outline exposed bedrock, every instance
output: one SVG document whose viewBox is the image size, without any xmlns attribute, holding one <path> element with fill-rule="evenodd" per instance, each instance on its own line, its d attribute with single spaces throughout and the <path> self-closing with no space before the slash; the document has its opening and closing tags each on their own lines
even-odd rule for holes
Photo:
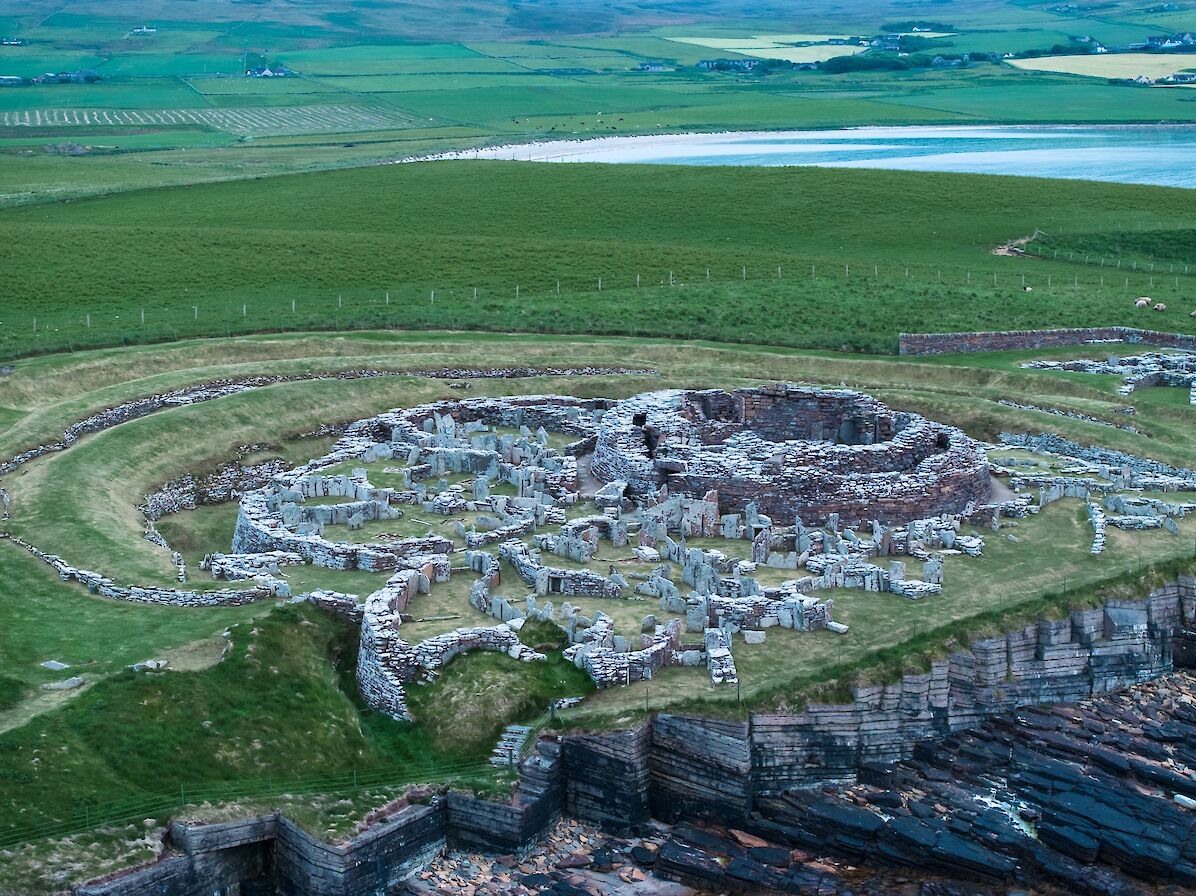
<svg viewBox="0 0 1196 896">
<path fill-rule="evenodd" d="M 852 705 L 810 707 L 801 715 L 722 720 L 660 714 L 629 732 L 547 735 L 523 764 L 515 795 L 497 802 L 452 793 L 396 810 L 347 842 L 325 845 L 278 815 L 219 825 L 174 825 L 168 854 L 153 865 L 76 889 L 83 896 L 196 896 L 218 892 L 354 896 L 386 892 L 449 846 L 494 853 L 521 853 L 543 837 L 560 814 L 619 831 L 638 830 L 652 818 L 680 822 L 654 854 L 628 852 L 623 862 L 641 862 L 645 872 L 716 891 L 929 896 L 1004 896 L 1012 887 L 1029 892 L 1120 895 L 1196 889 L 1196 675 L 1170 670 L 1193 659 L 1196 580 L 1184 577 L 1137 602 L 1119 601 L 973 645 L 973 651 L 951 656 L 943 670 L 860 691 Z"/>
<path fill-rule="evenodd" d="M 783 844 L 870 865 L 906 866 L 997 885 L 1012 881 L 1065 887 L 1075 893 L 1134 894 L 1152 891 L 1144 885 L 1177 885 L 1189 893 L 1196 888 L 1196 730 L 1196 677 L 1180 673 L 1123 692 L 1068 705 L 1028 709 L 991 718 L 976 728 L 918 748 L 913 758 L 894 765 L 864 767 L 858 785 L 838 790 L 788 792 L 758 800 L 750 824 L 754 831 Z"/>
</svg>

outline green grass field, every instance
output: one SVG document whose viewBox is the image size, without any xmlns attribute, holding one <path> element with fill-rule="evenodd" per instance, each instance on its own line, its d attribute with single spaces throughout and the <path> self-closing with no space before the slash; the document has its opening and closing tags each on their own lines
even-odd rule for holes
<svg viewBox="0 0 1196 896">
<path fill-rule="evenodd" d="M 69 820 L 123 798 L 148 800 L 180 786 L 201 794 L 248 794 L 246 781 L 330 780 L 355 769 L 436 778 L 428 756 L 447 769 L 476 763 L 486 754 L 502 724 L 537 718 L 550 697 L 588 693 L 585 676 L 558 662 L 530 667 L 493 656 L 464 657 L 451 664 L 437 685 L 412 692 L 416 725 L 401 725 L 363 711 L 353 693 L 354 630 L 310 609 L 279 609 L 268 603 L 224 610 L 179 610 L 113 603 L 58 581 L 47 567 L 11 545 L 0 543 L 0 575 L 23 587 L 0 589 L 0 658 L 5 670 L 0 683 L 0 835 Z M 977 437 L 992 438 L 999 430 L 1046 430 L 1188 466 L 1196 465 L 1192 409 L 1161 388 L 1135 394 L 1137 434 L 999 405 L 1007 395 L 1110 419 L 1125 402 L 1113 377 L 1024 371 L 1018 365 L 1036 352 L 899 360 L 773 348 L 623 339 L 435 334 L 364 333 L 345 335 L 273 335 L 45 356 L 21 361 L 0 383 L 0 454 L 8 456 L 53 436 L 75 419 L 129 398 L 220 376 L 380 367 L 400 372 L 447 364 L 622 364 L 656 368 L 660 376 L 480 381 L 472 394 L 551 392 L 620 396 L 663 386 L 737 386 L 768 379 L 860 387 L 893 405 L 960 424 Z M 1132 595 L 1150 578 L 1191 562 L 1192 529 L 1186 522 L 1183 537 L 1113 531 L 1105 555 L 1089 556 L 1090 532 L 1079 502 L 1064 501 L 1016 527 L 1018 544 L 990 533 L 984 559 L 949 558 L 944 594 L 918 603 L 853 592 L 835 593 L 835 616 L 852 626 L 847 637 L 771 631 L 761 647 L 736 646 L 744 704 L 729 690 L 713 692 L 703 670 L 669 669 L 648 686 L 593 694 L 565 723 L 603 727 L 631 722 L 648 708 L 740 714 L 750 708 L 781 710 L 841 693 L 853 680 L 892 677 L 971 639 L 1114 593 Z M 34 461 L 5 481 L 14 509 L 9 531 L 127 582 L 171 584 L 174 572 L 164 552 L 144 541 L 134 504 L 163 479 L 218 462 L 246 443 L 272 443 L 268 451 L 297 462 L 326 450 L 329 441 L 285 438 L 321 419 L 347 419 L 453 394 L 447 382 L 402 375 L 358 381 L 288 384 L 152 415 L 82 440 L 67 451 Z M 160 528 L 194 565 L 201 553 L 227 547 L 236 508 L 225 504 L 164 519 Z M 293 585 L 367 592 L 382 580 L 372 574 L 296 570 Z M 458 578 L 417 602 L 415 613 L 435 617 L 464 605 Z M 610 606 L 620 631 L 632 632 L 651 605 Z M 129 662 L 169 657 L 175 671 L 151 677 L 123 671 Z M 48 693 L 40 685 L 77 672 L 89 682 L 82 692 Z M 316 801 L 309 805 L 313 830 L 335 822 Z M 37 665 L 48 658 L 70 663 L 70 673 L 51 673 Z M 412 633 L 435 634 L 445 622 L 412 623 Z"/>
<path fill-rule="evenodd" d="M 0 211 L 7 256 L 9 300 L 0 324 L 0 353 L 15 354 L 94 345 L 273 329 L 404 327 L 643 335 L 893 352 L 898 332 L 1125 324 L 1193 332 L 1191 270 L 1098 268 L 1068 257 L 1030 260 L 992 256 L 992 248 L 1040 229 L 1055 238 L 1115 241 L 1125 234 L 1173 233 L 1196 222 L 1187 190 L 959 175 L 847 170 L 575 165 L 457 162 L 398 166 L 125 194 L 103 199 Z M 1142 294 L 1169 302 L 1166 316 L 1138 311 L 1131 301 Z M 710 215 L 708 202 L 726 196 L 735 213 Z M 1182 244 L 1163 251 L 1172 263 L 1189 248 Z M 899 195 L 901 202 L 842 199 Z"/>
<path fill-rule="evenodd" d="M 1192 30 L 1183 13 L 1151 14 L 1122 0 L 1085 13 L 1050 4 L 973 0 L 953 5 L 949 33 L 917 39 L 923 54 L 996 53 L 996 58 L 958 69 L 931 68 L 841 74 L 775 69 L 763 75 L 698 70 L 701 59 L 740 56 L 730 48 L 773 44 L 773 54 L 801 61 L 861 51 L 860 47 L 808 43 L 832 35 L 873 36 L 911 12 L 896 5 L 838 4 L 832 9 L 770 9 L 724 0 L 685 16 L 655 0 L 624 0 L 613 8 L 588 0 L 565 13 L 509 0 L 487 0 L 464 14 L 436 9 L 425 0 L 386 4 L 352 3 L 342 12 L 328 13 L 271 0 L 256 4 L 208 3 L 203 22 L 164 8 L 128 2 L 98 10 L 78 0 L 52 7 L 0 1 L 0 25 L 27 45 L 0 48 L 0 75 L 35 77 L 47 71 L 95 70 L 102 83 L 0 89 L 0 207 L 158 185 L 252 178 L 265 174 L 356 166 L 417 153 L 564 136 L 905 124 L 1193 121 L 1194 96 L 1185 90 L 1143 91 L 1129 103 L 1123 90 L 1097 78 L 1019 69 L 1000 60 L 1001 53 L 1046 52 L 1083 34 L 1117 49 L 1164 29 Z M 228 138 L 197 151 L 179 117 L 180 110 L 191 110 L 203 128 Z M 1128 71 L 1117 56 L 1065 56 L 1062 71 L 1093 65 L 1108 73 Z M 393 115 L 302 115 L 304 105 L 387 107 Z M 45 144 L 64 140 L 99 146 L 94 155 L 64 160 L 45 154 Z M 130 136 L 143 132 L 146 116 L 160 137 L 149 146 L 126 143 L 114 154 L 98 136 Z M 276 81 L 241 77 L 247 65 L 289 65 L 301 77 Z M 49 127 L 30 127 L 25 116 L 72 113 Z M 238 122 L 208 112 L 236 107 L 250 116 Z M 132 35 L 133 23 L 152 21 L 156 34 Z M 271 124 L 268 111 L 291 113 L 284 129 Z M 267 149 L 256 142 L 280 134 L 295 138 Z M 662 63 L 665 71 L 636 71 L 642 63 Z M 1157 67 L 1186 57 L 1147 57 Z M 401 120 L 415 133 L 394 135 Z"/>
</svg>

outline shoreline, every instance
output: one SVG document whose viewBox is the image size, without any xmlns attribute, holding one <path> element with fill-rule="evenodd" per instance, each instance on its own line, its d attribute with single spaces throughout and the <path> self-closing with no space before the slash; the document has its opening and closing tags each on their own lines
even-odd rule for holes
<svg viewBox="0 0 1196 896">
<path fill-rule="evenodd" d="M 393 159 L 385 164 L 448 161 L 513 161 L 551 163 L 719 165 L 754 167 L 823 167 L 929 171 L 1092 180 L 1196 189 L 1196 178 L 1186 173 L 1196 169 L 1196 126 L 1195 122 L 1144 124 L 1024 124 L 874 125 L 817 129 L 692 131 L 654 134 L 585 136 L 502 144 Z M 1189 133 L 1192 139 L 1154 143 L 1148 138 L 1137 144 L 1106 145 L 1099 139 L 1136 131 L 1161 137 Z M 1053 138 L 1087 142 L 1068 147 L 1032 145 Z M 987 141 L 986 146 L 964 145 L 967 139 Z M 917 142 L 938 140 L 940 146 L 919 146 Z M 1093 167 L 1103 165 L 1102 176 L 1092 177 Z M 1168 159 L 1165 150 L 1180 157 Z M 1089 176 L 1076 177 L 1079 169 Z"/>
</svg>

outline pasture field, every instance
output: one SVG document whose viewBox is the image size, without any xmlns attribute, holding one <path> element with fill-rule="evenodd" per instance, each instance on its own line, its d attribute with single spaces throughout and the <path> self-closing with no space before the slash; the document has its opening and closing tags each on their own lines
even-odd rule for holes
<svg viewBox="0 0 1196 896">
<path fill-rule="evenodd" d="M 1134 53 L 1081 56 L 1044 57 L 1013 60 L 1013 65 L 1024 70 L 1041 71 L 1113 79 L 1131 79 L 1141 75 L 1154 79 L 1160 78 L 1196 67 L 1196 59 L 1182 55 Z"/>
<path fill-rule="evenodd" d="M 911 33 L 908 10 L 852 2 L 801 13 L 724 0 L 683 23 L 654 0 L 572 4 L 567 12 L 501 0 L 485 0 L 466 17 L 419 0 L 377 6 L 360 4 L 330 15 L 273 0 L 257 4 L 205 4 L 206 22 L 189 19 L 170 6 L 124 2 L 98 9 L 75 0 L 57 6 L 0 0 L 0 17 L 8 34 L 29 41 L 26 46 L 0 47 L 0 76 L 92 69 L 104 80 L 94 85 L 59 84 L 0 89 L 0 152 L 6 153 L 0 206 L 159 185 L 257 177 L 263 174 L 348 167 L 407 156 L 417 146 L 439 151 L 563 136 L 900 124 L 1194 121 L 1195 99 L 1189 91 L 1159 91 L 1128 103 L 1122 91 L 1093 77 L 1077 83 L 1069 67 L 1130 65 L 1129 56 L 1075 57 L 1017 66 L 990 60 L 955 69 L 926 68 L 935 54 L 1047 52 L 1084 34 L 1117 49 L 1159 31 L 1157 16 L 1121 1 L 1103 6 L 1100 15 L 1041 2 L 1014 5 L 1000 0 L 972 0 L 953 6 L 949 29 Z M 850 54 L 885 56 L 880 50 L 826 44 L 830 37 L 877 35 L 890 28 L 915 40 L 920 68 L 835 74 L 771 67 L 766 73 L 702 72 L 695 67 L 702 59 L 745 57 L 810 62 Z M 61 160 L 46 157 L 45 145 L 68 140 L 87 147 L 113 128 L 130 134 L 150 126 L 163 135 L 152 150 Z M 197 156 L 186 132 L 199 126 L 232 138 Z M 239 77 L 246 66 L 289 65 L 300 77 L 277 80 Z M 305 138 L 261 152 L 253 142 L 279 137 Z M 152 22 L 156 34 L 132 35 L 134 24 Z M 1196 28 L 1181 15 L 1169 26 L 1178 31 Z M 645 63 L 661 64 L 663 70 L 637 71 Z M 392 138 L 402 128 L 420 133 Z"/>
<path fill-rule="evenodd" d="M 394 166 L 120 195 L 78 203 L 10 209 L 0 214 L 7 252 L 9 300 L 0 324 L 2 354 L 259 330 L 385 326 L 650 335 L 893 352 L 898 332 L 1125 324 L 1193 332 L 1195 261 L 1181 244 L 1165 260 L 1182 266 L 1117 270 L 1067 256 L 1029 259 L 995 257 L 994 247 L 1038 230 L 1056 236 L 1168 233 L 1196 225 L 1196 212 L 1185 190 L 981 176 L 845 170 L 574 165 L 465 161 Z M 1170 305 L 1165 316 L 1134 309 L 1138 295 L 1156 296 Z M 710 215 L 709 197 L 734 197 L 735 215 Z M 902 203 L 839 201 L 847 196 L 903 196 Z"/>
<path fill-rule="evenodd" d="M 983 439 L 1005 430 L 1049 431 L 1190 466 L 1196 464 L 1192 408 L 1139 391 L 1133 398 L 1139 433 L 999 405 L 1005 396 L 1112 419 L 1126 402 L 1112 377 L 1056 375 L 1017 366 L 1038 352 L 901 360 L 711 344 L 680 345 L 659 340 L 392 333 L 308 334 L 261 336 L 49 356 L 21 361 L 0 383 L 0 455 L 7 457 L 59 433 L 70 422 L 123 400 L 221 376 L 374 368 L 394 371 L 394 377 L 281 385 L 154 414 L 83 439 L 66 451 L 35 460 L 4 482 L 13 500 L 5 530 L 127 582 L 171 584 L 175 572 L 165 552 L 145 541 L 135 503 L 164 479 L 222 461 L 246 443 L 270 444 L 258 457 L 276 454 L 297 462 L 326 450 L 329 441 L 287 438 L 321 420 L 344 420 L 454 394 L 447 381 L 421 378 L 411 372 L 446 365 L 629 365 L 653 368 L 658 375 L 478 381 L 476 394 L 551 392 L 619 396 L 666 386 L 739 386 L 761 381 L 792 380 L 865 389 L 892 405 L 957 423 Z M 0 629 L 0 772 L 6 783 L 0 802 L 0 837 L 77 817 L 85 805 L 97 811 L 114 800 L 174 792 L 215 793 L 234 782 L 318 778 L 378 770 L 436 777 L 484 758 L 502 724 L 536 718 L 551 697 L 590 694 L 586 680 L 564 663 L 521 665 L 493 655 L 458 657 L 434 686 L 411 689 L 416 724 L 398 724 L 363 710 L 353 691 L 354 630 L 319 612 L 264 603 L 229 609 L 182 610 L 107 602 L 58 580 L 47 567 L 10 543 L 0 542 L 0 609 L 9 623 Z M 633 721 L 648 708 L 740 715 L 749 709 L 781 709 L 840 693 L 853 682 L 897 675 L 976 637 L 1115 594 L 1136 594 L 1146 581 L 1191 565 L 1193 529 L 1185 522 L 1182 536 L 1112 531 L 1105 555 L 1088 554 L 1091 533 L 1079 502 L 1063 501 L 1018 526 L 1019 543 L 990 535 L 984 559 L 948 558 L 944 594 L 916 603 L 878 594 L 835 593 L 835 615 L 852 625 L 847 637 L 770 632 L 765 646 L 735 649 L 743 685 L 741 705 L 732 689 L 713 693 L 703 670 L 669 670 L 650 686 L 592 694 L 565 722 L 600 727 Z M 161 530 L 190 557 L 228 546 L 236 508 L 221 505 L 166 518 Z M 309 580 L 297 569 L 296 585 L 366 592 L 385 576 L 327 571 Z M 52 693 L 39 688 L 57 677 L 37 664 L 49 658 L 66 662 L 89 683 L 80 692 Z M 155 677 L 124 671 L 125 664 L 150 658 L 169 657 L 175 670 Z M 434 589 L 423 611 L 439 614 L 464 597 Z M 652 609 L 639 604 L 614 611 L 621 630 Z M 313 808 L 315 831 L 330 822 Z M 426 763 L 433 752 L 442 772 Z"/>
<path fill-rule="evenodd" d="M 995 104 L 1010 104 L 1009 120 L 1016 123 L 1033 124 L 1049 120 L 1059 123 L 1080 124 L 1097 120 L 1108 123 L 1133 123 L 1150 120 L 1185 122 L 1193 103 L 1183 90 L 1142 89 L 1123 86 L 1104 86 L 1099 90 L 1091 90 L 1089 79 L 1043 73 L 1040 79 L 1023 81 L 1006 77 L 978 78 L 966 85 L 929 80 L 919 83 L 922 88 L 898 95 L 879 97 L 876 102 L 899 107 L 916 107 L 945 116 L 980 116 Z"/>
<path fill-rule="evenodd" d="M 296 95 L 331 92 L 330 88 L 320 80 L 312 78 L 278 79 L 264 82 L 260 80 L 237 77 L 191 77 L 186 79 L 186 84 L 206 97 L 231 96 L 254 98 L 259 100 L 277 97 L 291 97 Z"/>
</svg>

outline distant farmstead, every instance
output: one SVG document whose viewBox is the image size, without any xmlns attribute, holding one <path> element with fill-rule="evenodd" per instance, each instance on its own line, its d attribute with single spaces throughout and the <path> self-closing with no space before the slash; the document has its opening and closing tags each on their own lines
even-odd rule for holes
<svg viewBox="0 0 1196 896">
<path fill-rule="evenodd" d="M 760 64 L 761 60 L 755 59 L 714 59 L 712 60 L 703 60 L 698 63 L 697 68 L 704 71 L 752 71 Z"/>
<path fill-rule="evenodd" d="M 247 69 L 245 73 L 246 77 L 267 78 L 294 77 L 296 73 L 291 70 L 284 65 L 276 65 L 272 66 L 263 66 Z"/>
</svg>

